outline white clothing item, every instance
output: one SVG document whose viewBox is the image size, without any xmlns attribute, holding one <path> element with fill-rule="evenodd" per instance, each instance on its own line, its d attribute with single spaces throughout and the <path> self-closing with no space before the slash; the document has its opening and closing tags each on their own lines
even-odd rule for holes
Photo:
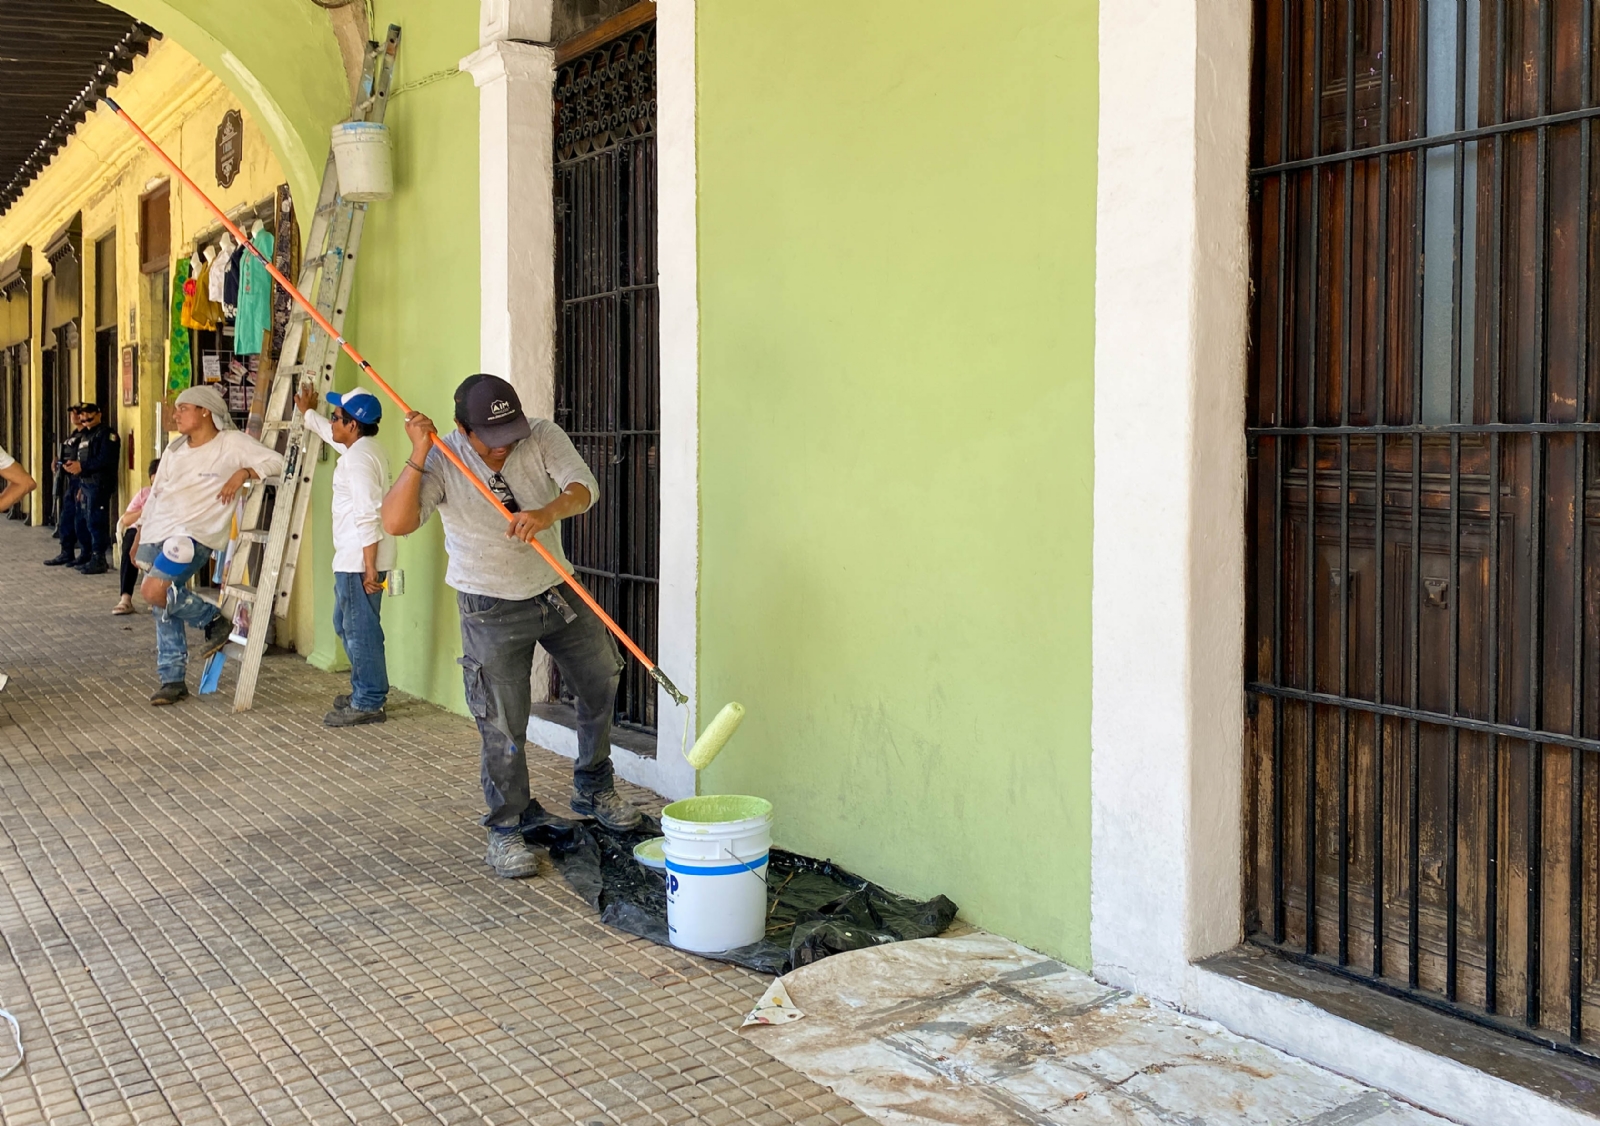
<svg viewBox="0 0 1600 1126">
<path fill-rule="evenodd" d="M 390 478 L 386 453 L 376 438 L 363 436 L 348 448 L 334 442 L 331 421 L 315 411 L 306 411 L 304 425 L 339 454 L 332 477 L 332 535 L 334 551 L 332 568 L 335 573 L 365 573 L 364 548 L 377 543 L 376 569 L 381 572 L 392 570 L 395 562 L 395 539 L 381 528 L 381 506 Z"/>
<path fill-rule="evenodd" d="M 226 274 L 232 257 L 237 250 L 237 244 L 230 234 L 225 233 L 219 243 L 219 252 L 211 264 L 211 272 L 208 278 L 208 294 L 211 301 L 221 305 L 224 295 Z"/>
<path fill-rule="evenodd" d="M 4 447 L 0 447 L 0 471 L 8 468 L 15 463 L 15 459 L 10 456 Z"/>
<path fill-rule="evenodd" d="M 187 536 L 217 551 L 226 547 L 230 537 L 233 505 L 217 498 L 224 483 L 240 469 L 249 468 L 263 478 L 282 473 L 284 458 L 241 430 L 223 430 L 201 446 L 175 442 L 164 452 L 140 521 L 142 543 L 158 543 L 174 536 Z"/>
</svg>

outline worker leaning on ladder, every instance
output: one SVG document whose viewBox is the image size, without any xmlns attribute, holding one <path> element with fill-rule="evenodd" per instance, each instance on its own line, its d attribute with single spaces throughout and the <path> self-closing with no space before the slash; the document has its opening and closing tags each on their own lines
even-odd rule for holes
<svg viewBox="0 0 1600 1126">
<path fill-rule="evenodd" d="M 622 664 L 617 646 L 596 614 L 527 543 L 537 538 L 567 570 L 558 521 L 586 512 L 598 497 L 598 482 L 567 436 L 552 420 L 527 420 L 512 386 L 498 377 L 478 373 L 465 380 L 455 392 L 455 431 L 441 438 L 514 515 L 508 521 L 441 452 L 432 449 L 434 423 L 418 411 L 405 417 L 413 452 L 383 502 L 384 526 L 393 535 L 410 534 L 438 511 L 443 523 L 448 562 L 446 582 L 458 592 L 466 695 L 481 735 L 481 775 L 488 812 L 482 823 L 489 829 L 486 862 L 502 877 L 532 876 L 539 865 L 521 835 L 544 812 L 530 794 L 525 748 L 531 700 L 530 681 L 535 646 L 543 645 L 576 695 L 578 749 L 571 808 L 617 830 L 637 826 L 641 814 L 616 793 L 610 756 L 610 734 Z"/>
<path fill-rule="evenodd" d="M 334 627 L 350 661 L 351 691 L 334 697 L 334 707 L 322 720 L 326 726 L 339 727 L 384 722 L 388 684 L 381 610 L 384 583 L 394 564 L 394 540 L 382 529 L 380 509 L 390 479 L 386 454 L 376 438 L 383 409 L 377 397 L 362 389 L 329 394 L 330 418 L 316 413 L 317 393 L 307 386 L 296 397 L 296 405 L 304 414 L 304 425 L 340 452 L 332 479 L 332 526 L 334 586 Z"/>
<path fill-rule="evenodd" d="M 161 685 L 150 698 L 153 705 L 173 705 L 189 695 L 186 683 L 188 652 L 185 626 L 204 631 L 201 661 L 226 645 L 231 625 L 216 606 L 186 587 L 190 578 L 202 572 L 214 554 L 225 550 L 230 539 L 235 497 L 248 481 L 281 474 L 285 458 L 236 428 L 220 392 L 210 385 L 186 389 L 177 398 L 172 417 L 180 435 L 164 452 L 141 517 L 141 542 L 134 559 L 147 573 L 140 590 L 156 620 L 157 669 Z"/>
</svg>

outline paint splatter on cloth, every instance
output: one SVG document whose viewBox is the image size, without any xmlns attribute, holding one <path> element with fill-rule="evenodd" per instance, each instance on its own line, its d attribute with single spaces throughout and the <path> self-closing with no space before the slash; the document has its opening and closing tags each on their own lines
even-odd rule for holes
<svg viewBox="0 0 1600 1126">
<path fill-rule="evenodd" d="M 921 902 L 893 893 L 828 862 L 774 849 L 769 853 L 767 930 L 763 941 L 708 957 L 776 976 L 839 952 L 940 935 L 956 917 L 957 905 L 943 895 Z M 530 823 L 527 840 L 546 848 L 565 881 L 598 912 L 604 925 L 668 946 L 664 873 L 641 866 L 633 857 L 634 846 L 662 834 L 658 822 L 648 816 L 636 830 L 617 834 L 592 821 L 575 821 L 544 813 Z"/>
</svg>

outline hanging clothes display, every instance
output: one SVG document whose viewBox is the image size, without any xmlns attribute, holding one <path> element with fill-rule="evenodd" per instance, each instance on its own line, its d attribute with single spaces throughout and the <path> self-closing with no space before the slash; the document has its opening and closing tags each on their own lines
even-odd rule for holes
<svg viewBox="0 0 1600 1126">
<path fill-rule="evenodd" d="M 170 316 L 169 369 L 167 376 L 167 389 L 170 394 L 175 394 L 189 388 L 192 382 L 192 366 L 190 330 L 183 324 L 183 311 L 187 299 L 186 286 L 190 283 L 191 261 L 187 258 L 179 258 L 175 265 L 173 273 Z"/>
<path fill-rule="evenodd" d="M 272 279 L 262 262 L 253 255 L 242 253 L 235 333 L 234 351 L 236 355 L 255 355 L 261 353 L 263 336 L 271 328 L 271 305 Z M 270 261 L 274 248 L 273 234 L 261 225 L 251 238 L 253 246 Z"/>
<path fill-rule="evenodd" d="M 252 257 L 240 246 L 231 257 L 225 272 L 221 301 L 228 315 L 232 317 L 236 315 L 241 270 L 245 260 Z"/>
<path fill-rule="evenodd" d="M 185 325 L 189 328 L 204 331 L 215 331 L 223 315 L 222 306 L 213 300 L 210 293 L 211 275 L 215 265 L 214 258 L 205 257 L 198 274 L 191 284 L 192 290 L 186 300 L 184 310 Z"/>
<path fill-rule="evenodd" d="M 238 248 L 237 244 L 232 235 L 225 232 L 220 239 L 217 257 L 212 261 L 209 277 L 208 293 L 211 301 L 219 305 L 225 305 L 225 280 L 233 258 Z"/>
</svg>

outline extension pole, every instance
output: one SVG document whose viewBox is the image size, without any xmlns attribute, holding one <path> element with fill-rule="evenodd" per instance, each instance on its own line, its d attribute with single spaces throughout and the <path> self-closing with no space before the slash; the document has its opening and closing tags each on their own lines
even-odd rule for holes
<svg viewBox="0 0 1600 1126">
<path fill-rule="evenodd" d="M 103 99 L 185 186 L 197 196 L 235 238 L 242 248 L 255 256 L 275 280 L 308 314 L 316 323 L 393 402 L 406 415 L 412 411 L 403 399 L 372 366 L 322 315 L 313 303 L 258 250 L 244 233 L 183 171 L 110 96 Z M 562 566 L 542 543 L 535 539 L 528 542 L 560 578 L 575 591 L 678 705 L 687 705 L 687 697 L 606 612 L 582 584 Z M 433 446 L 450 461 L 510 523 L 513 515 L 492 491 L 435 432 L 431 437 Z"/>
</svg>

